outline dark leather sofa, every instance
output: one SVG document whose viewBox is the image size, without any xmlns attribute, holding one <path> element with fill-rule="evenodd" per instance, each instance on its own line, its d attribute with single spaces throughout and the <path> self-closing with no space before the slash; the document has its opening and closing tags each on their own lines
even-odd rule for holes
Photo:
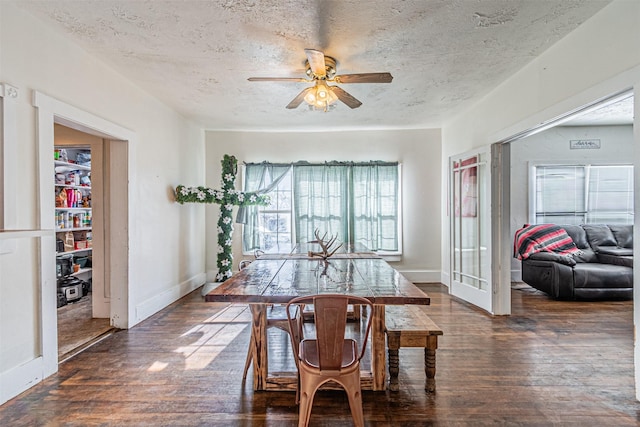
<svg viewBox="0 0 640 427">
<path fill-rule="evenodd" d="M 573 255 L 561 255 L 550 252 L 537 252 L 522 261 L 522 280 L 529 285 L 546 293 L 555 299 L 574 300 L 609 300 L 632 299 L 633 295 L 633 225 L 618 225 L 586 224 L 584 225 L 560 225 L 572 239 L 581 252 Z"/>
</svg>

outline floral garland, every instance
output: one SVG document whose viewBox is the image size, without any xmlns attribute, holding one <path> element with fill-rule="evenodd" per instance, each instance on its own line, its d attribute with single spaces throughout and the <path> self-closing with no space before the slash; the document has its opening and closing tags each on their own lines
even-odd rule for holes
<svg viewBox="0 0 640 427">
<path fill-rule="evenodd" d="M 182 185 L 176 186 L 175 197 L 177 203 L 215 203 L 220 205 L 220 212 L 217 225 L 218 236 L 217 261 L 218 273 L 216 277 L 216 281 L 223 281 L 232 276 L 232 239 L 233 227 L 232 212 L 234 206 L 267 205 L 271 202 L 269 196 L 258 194 L 254 192 L 243 192 L 235 190 L 235 183 L 237 172 L 237 160 L 234 156 L 224 155 L 222 162 L 222 189 L 216 190 L 204 187 L 186 187 Z"/>
</svg>

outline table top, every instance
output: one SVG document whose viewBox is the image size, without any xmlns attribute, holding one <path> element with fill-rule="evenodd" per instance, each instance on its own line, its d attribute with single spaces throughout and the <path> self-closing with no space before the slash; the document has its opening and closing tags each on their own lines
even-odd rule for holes
<svg viewBox="0 0 640 427">
<path fill-rule="evenodd" d="M 374 304 L 390 304 L 394 305 L 411 304 L 429 305 L 430 301 L 428 296 L 393 268 L 384 260 L 372 254 L 351 253 L 347 256 L 335 256 L 325 260 L 317 258 L 299 257 L 293 254 L 283 258 L 275 258 L 262 256 L 254 261 L 247 267 L 234 275 L 212 291 L 205 295 L 205 300 L 211 302 L 266 303 L 285 303 L 298 296 L 334 293 L 360 296 L 368 299 Z"/>
</svg>

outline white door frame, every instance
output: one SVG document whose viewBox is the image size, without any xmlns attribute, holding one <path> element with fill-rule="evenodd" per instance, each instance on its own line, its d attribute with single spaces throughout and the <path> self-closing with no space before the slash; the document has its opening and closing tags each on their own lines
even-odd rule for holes
<svg viewBox="0 0 640 427">
<path fill-rule="evenodd" d="M 54 230 L 54 210 L 55 204 L 53 183 L 54 169 L 52 159 L 54 147 L 54 122 L 71 128 L 107 139 L 127 142 L 120 145 L 126 153 L 119 157 L 125 159 L 126 163 L 118 165 L 122 169 L 126 168 L 124 187 L 112 188 L 112 192 L 119 191 L 118 197 L 124 200 L 118 207 L 127 209 L 117 212 L 117 223 L 111 225 L 125 231 L 124 241 L 111 254 L 111 261 L 107 268 L 111 269 L 113 277 L 118 278 L 111 283 L 110 317 L 112 326 L 119 328 L 129 328 L 129 250 L 129 232 L 131 221 L 129 210 L 132 182 L 131 151 L 136 139 L 135 133 L 114 123 L 48 96 L 35 90 L 33 96 L 33 105 L 36 109 L 37 119 L 38 193 L 39 205 L 38 220 L 40 229 Z M 39 257 L 40 267 L 41 299 L 40 334 L 43 363 L 43 379 L 58 371 L 58 362 L 55 263 L 55 237 L 42 238 Z"/>
<path fill-rule="evenodd" d="M 633 95 L 633 89 L 627 88 L 600 98 L 548 120 L 543 121 L 538 125 L 504 138 L 500 138 L 498 142 L 492 144 L 492 160 L 501 159 L 492 166 L 492 203 L 494 207 L 492 215 L 492 226 L 494 231 L 492 253 L 493 286 L 495 310 L 494 314 L 511 314 L 511 260 L 513 256 L 513 238 L 510 227 L 510 144 L 559 125 L 577 116 L 616 102 Z M 636 178 L 634 194 L 638 194 L 640 172 L 637 161 L 634 161 L 634 173 Z M 640 200 L 636 196 L 636 212 L 640 212 L 637 207 Z M 637 357 L 640 361 L 640 346 L 637 350 Z M 637 94 L 635 99 L 636 105 L 640 101 Z M 638 126 L 634 126 L 634 132 L 639 132 Z M 640 378 L 640 369 L 636 369 L 639 380 Z M 634 238 L 636 232 L 640 232 L 634 226 Z M 636 220 L 640 217 L 636 214 Z M 640 390 L 638 394 L 640 401 Z"/>
</svg>

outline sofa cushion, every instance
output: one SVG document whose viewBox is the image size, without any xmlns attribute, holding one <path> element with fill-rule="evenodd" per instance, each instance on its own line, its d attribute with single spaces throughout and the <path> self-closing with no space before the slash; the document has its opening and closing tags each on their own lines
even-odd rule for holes
<svg viewBox="0 0 640 427">
<path fill-rule="evenodd" d="M 633 287 L 633 269 L 628 267 L 616 265 L 595 263 L 579 263 L 573 268 L 574 282 L 574 288 L 629 288 Z"/>
<path fill-rule="evenodd" d="M 574 242 L 577 247 L 582 250 L 587 249 L 591 249 L 587 237 L 586 233 L 582 226 L 576 225 L 558 225 L 564 229 Z"/>
<path fill-rule="evenodd" d="M 622 256 L 633 256 L 633 249 L 628 248 L 616 247 L 605 247 L 599 248 L 598 255 L 602 255 L 603 254 L 607 255 Z"/>
<path fill-rule="evenodd" d="M 633 249 L 633 225 L 608 225 L 614 236 L 619 247 Z"/>
<path fill-rule="evenodd" d="M 588 241 L 592 249 L 598 252 L 601 247 L 617 247 L 618 244 L 611 229 L 607 225 L 595 224 L 584 224 L 582 226 L 586 233 Z"/>
<path fill-rule="evenodd" d="M 632 268 L 633 268 L 633 255 L 620 255 L 621 251 L 629 251 L 629 249 L 619 248 L 620 254 L 611 254 L 603 253 L 602 251 L 598 253 L 598 257 L 601 263 L 611 264 L 618 265 L 626 266 Z"/>
</svg>

